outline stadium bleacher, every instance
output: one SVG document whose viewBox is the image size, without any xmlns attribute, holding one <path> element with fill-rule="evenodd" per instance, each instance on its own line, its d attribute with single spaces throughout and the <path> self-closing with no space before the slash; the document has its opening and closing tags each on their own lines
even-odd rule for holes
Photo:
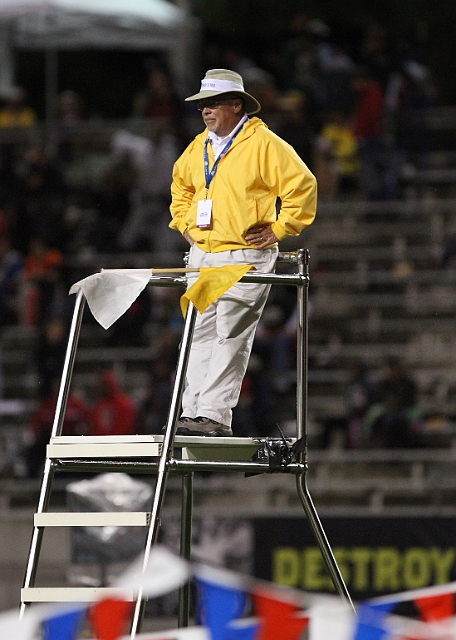
<svg viewBox="0 0 456 640">
<path fill-rule="evenodd" d="M 402 179 L 409 197 L 395 201 L 367 202 L 358 200 L 320 201 L 317 220 L 303 239 L 284 241 L 281 250 L 293 250 L 304 244 L 310 251 L 310 277 L 309 394 L 308 403 L 311 452 L 318 447 L 318 434 L 325 419 L 343 414 L 343 388 L 347 363 L 355 357 L 362 357 L 375 374 L 389 355 L 401 356 L 418 383 L 420 409 L 429 422 L 430 437 L 425 436 L 425 447 L 413 453 L 418 458 L 409 464 L 409 473 L 421 456 L 426 459 L 426 451 L 437 447 L 452 451 L 456 433 L 456 381 L 454 319 L 456 272 L 451 261 L 442 266 L 441 252 L 444 241 L 456 231 L 456 184 L 449 177 L 454 169 L 456 157 L 453 148 L 429 153 L 429 170 L 419 175 L 405 171 Z M 4 390 L 4 409 L 0 408 L 2 422 L 0 460 L 2 468 L 9 468 L 11 458 L 20 451 L 36 398 L 36 373 L 30 353 L 37 338 L 35 327 L 9 326 L 4 329 L 1 354 Z M 90 398 L 98 369 L 108 364 L 115 368 L 126 390 L 137 400 L 147 380 L 148 364 L 154 353 L 153 339 L 148 348 L 138 347 L 106 346 L 100 329 L 92 324 L 83 327 L 73 380 L 74 387 Z M 182 254 L 128 254 L 71 258 L 74 274 L 96 272 L 100 267 L 149 266 L 156 263 L 181 264 Z M 340 487 L 329 474 L 319 470 L 316 485 L 320 496 L 329 503 L 340 500 Z M 346 451 L 339 461 L 347 472 L 347 482 L 360 492 L 365 484 L 373 487 L 379 478 L 369 477 L 370 465 L 363 465 L 364 484 L 350 478 L 348 471 L 359 464 Z M 454 113 L 447 109 L 444 114 L 434 113 L 432 122 L 435 131 L 454 127 Z M 402 485 L 383 486 L 382 491 L 401 495 L 405 501 L 418 493 L 406 479 Z M 423 503 L 433 503 L 438 486 L 430 486 L 419 495 Z M 329 452 L 317 451 L 320 470 L 324 468 Z M 288 410 L 284 419 L 289 430 L 290 415 Z M 421 481 L 427 486 L 428 476 L 424 475 Z"/>
</svg>

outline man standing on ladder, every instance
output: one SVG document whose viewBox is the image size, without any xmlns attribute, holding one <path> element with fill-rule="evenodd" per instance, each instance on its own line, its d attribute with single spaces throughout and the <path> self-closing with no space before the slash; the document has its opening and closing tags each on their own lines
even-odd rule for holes
<svg viewBox="0 0 456 640">
<path fill-rule="evenodd" d="M 298 236 L 315 218 L 317 194 L 315 177 L 291 146 L 271 131 L 260 118 L 250 116 L 260 111 L 261 107 L 257 100 L 245 91 L 242 77 L 234 71 L 223 69 L 208 70 L 202 82 L 200 92 L 185 99 L 196 102 L 207 129 L 195 137 L 175 164 L 173 172 L 171 214 L 171 228 L 179 231 L 190 244 L 188 267 L 200 268 L 250 264 L 260 273 L 274 272 L 278 251 L 277 242 L 288 236 Z M 270 285 L 237 282 L 202 314 L 197 315 L 182 403 L 182 413 L 177 425 L 177 435 L 231 436 L 232 409 L 236 406 L 251 351 L 255 330 L 266 302 Z M 197 280 L 198 274 L 190 273 L 188 279 L 189 287 Z M 277 197 L 281 205 L 277 216 Z"/>
</svg>

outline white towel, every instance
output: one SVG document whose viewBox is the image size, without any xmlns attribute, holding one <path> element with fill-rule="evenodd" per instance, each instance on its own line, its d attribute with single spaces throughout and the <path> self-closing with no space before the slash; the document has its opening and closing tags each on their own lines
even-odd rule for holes
<svg viewBox="0 0 456 640">
<path fill-rule="evenodd" d="M 125 313 L 147 285 L 152 275 L 152 269 L 108 269 L 89 276 L 73 284 L 68 293 L 72 294 L 82 290 L 93 316 L 103 328 L 107 329 L 120 317 Z"/>
</svg>

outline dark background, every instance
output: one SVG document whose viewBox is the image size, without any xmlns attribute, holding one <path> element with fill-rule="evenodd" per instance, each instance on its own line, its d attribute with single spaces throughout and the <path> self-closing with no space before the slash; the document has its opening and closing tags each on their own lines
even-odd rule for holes
<svg viewBox="0 0 456 640">
<path fill-rule="evenodd" d="M 400 47 L 412 30 L 421 32 L 421 45 L 437 87 L 436 103 L 443 105 L 456 104 L 456 2 L 452 0 L 347 0 L 308 0 L 301 2 L 285 0 L 192 0 L 193 14 L 200 18 L 202 27 L 200 70 L 207 66 L 204 54 L 208 44 L 216 43 L 220 46 L 232 47 L 255 60 L 257 64 L 271 71 L 274 59 L 286 38 L 291 36 L 290 26 L 291 18 L 301 10 L 311 18 L 321 18 L 331 29 L 331 40 L 337 43 L 356 60 L 366 27 L 375 22 L 385 27 L 390 41 Z M 74 89 L 84 97 L 88 117 L 121 118 L 130 115 L 132 96 L 146 84 L 146 60 L 155 56 L 153 51 L 87 51 L 63 51 L 59 53 L 59 90 Z M 30 102 L 39 113 L 40 118 L 44 118 L 44 56 L 43 52 L 23 51 L 16 53 L 16 82 L 27 89 Z"/>
<path fill-rule="evenodd" d="M 392 39 L 397 41 L 405 36 L 414 23 L 420 22 L 427 31 L 426 37 L 430 64 L 437 78 L 443 102 L 456 101 L 455 71 L 456 47 L 455 29 L 456 25 L 456 3 L 452 0 L 351 0 L 307 0 L 303 2 L 288 0 L 217 0 L 210 2 L 206 0 L 194 0 L 195 11 L 202 19 L 208 33 L 237 40 L 253 52 L 279 46 L 283 37 L 287 32 L 292 16 L 302 10 L 311 18 L 320 18 L 330 26 L 334 38 L 347 47 L 348 53 L 356 53 L 363 32 L 367 25 L 377 22 L 384 26 Z"/>
</svg>

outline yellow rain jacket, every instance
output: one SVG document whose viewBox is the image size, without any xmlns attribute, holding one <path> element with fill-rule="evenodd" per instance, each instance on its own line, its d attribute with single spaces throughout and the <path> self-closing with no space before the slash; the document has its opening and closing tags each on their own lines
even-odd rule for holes
<svg viewBox="0 0 456 640">
<path fill-rule="evenodd" d="M 212 221 L 210 230 L 196 227 L 197 203 L 205 198 L 204 143 L 207 137 L 207 130 L 196 136 L 174 165 L 171 190 L 172 196 L 170 227 L 183 233 L 187 229 L 201 250 L 212 253 L 252 247 L 245 240 L 246 231 L 255 225 L 272 224 L 272 229 L 279 241 L 287 236 L 297 236 L 304 228 L 312 223 L 315 217 L 317 196 L 316 179 L 292 147 L 269 129 L 261 119 L 254 117 L 246 122 L 227 153 L 221 159 L 214 177 L 211 181 L 207 198 L 212 200 Z M 209 168 L 214 164 L 214 158 L 211 147 L 208 144 Z M 277 196 L 282 203 L 277 217 L 276 204 Z"/>
</svg>

